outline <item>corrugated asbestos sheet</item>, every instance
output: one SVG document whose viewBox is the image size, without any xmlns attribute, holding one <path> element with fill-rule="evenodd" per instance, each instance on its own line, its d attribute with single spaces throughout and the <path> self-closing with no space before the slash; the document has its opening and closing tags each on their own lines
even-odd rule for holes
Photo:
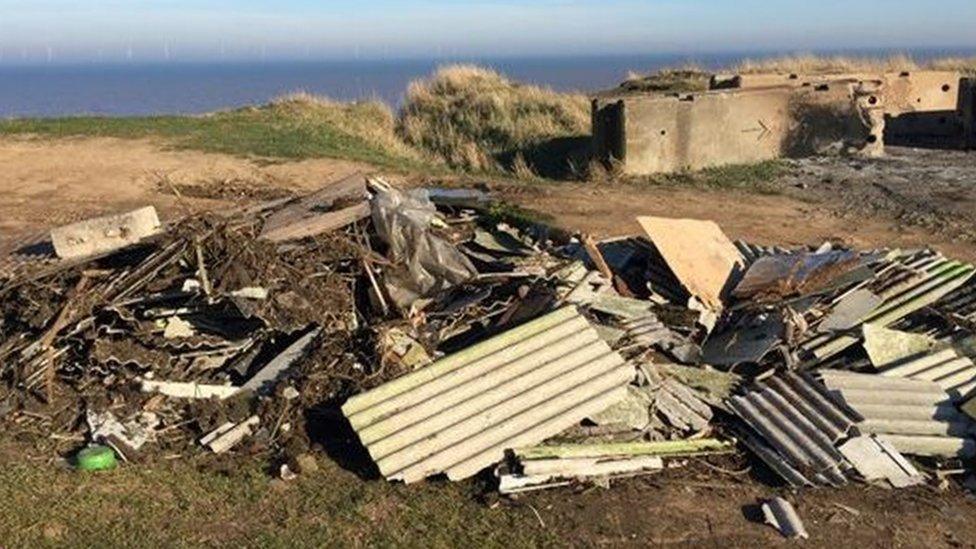
<svg viewBox="0 0 976 549">
<path fill-rule="evenodd" d="M 874 279 L 851 290 L 866 289 L 883 299 L 883 303 L 863 319 L 861 323 L 871 322 L 883 326 L 888 326 L 910 314 L 936 302 L 965 284 L 976 274 L 976 269 L 973 265 L 949 260 L 932 251 L 923 251 L 901 256 L 876 267 L 878 274 Z M 812 358 L 811 363 L 818 363 L 839 353 L 860 341 L 860 337 L 852 335 L 848 332 L 829 332 L 817 335 L 800 345 L 803 352 Z"/>
<path fill-rule="evenodd" d="M 934 382 L 947 392 L 955 401 L 962 400 L 976 387 L 976 364 L 969 358 L 960 354 L 955 348 L 949 347 L 904 360 L 895 365 L 880 372 L 883 377 L 906 378 Z"/>
<path fill-rule="evenodd" d="M 955 407 L 949 394 L 937 384 L 928 381 L 890 377 L 833 370 L 821 370 L 819 373 L 825 385 L 835 394 L 865 419 L 856 426 L 863 432 L 880 435 L 902 453 L 927 456 L 968 457 L 976 455 L 976 442 L 972 439 L 973 422 Z"/>
<path fill-rule="evenodd" d="M 750 265 L 760 258 L 767 256 L 791 254 L 796 252 L 788 249 L 776 246 L 763 246 L 752 244 L 742 240 L 736 240 L 734 244 L 748 265 Z"/>
<path fill-rule="evenodd" d="M 445 472 L 451 480 L 464 479 L 503 459 L 505 450 L 537 444 L 622 400 L 635 371 L 617 353 L 613 352 L 575 307 L 567 307 L 438 361 L 433 364 L 349 400 L 341 409 L 386 478 L 410 483 Z"/>
<path fill-rule="evenodd" d="M 602 241 L 597 245 L 600 251 L 608 265 L 617 273 L 625 273 L 635 264 L 640 265 L 645 272 L 640 273 L 641 279 L 645 279 L 649 289 L 656 294 L 673 303 L 685 305 L 690 295 L 667 265 L 665 261 L 656 248 L 646 237 L 625 237 Z"/>
<path fill-rule="evenodd" d="M 0 276 L 12 276 L 30 266 L 36 266 L 55 263 L 60 260 L 54 255 L 54 250 L 51 244 L 49 231 L 40 231 L 19 236 L 0 244 Z"/>
<path fill-rule="evenodd" d="M 947 296 L 934 306 L 940 310 L 949 315 L 970 323 L 976 323 L 976 279 L 972 279 L 962 287 Z"/>
<path fill-rule="evenodd" d="M 862 419 L 857 414 L 834 399 L 822 384 L 808 374 L 786 373 L 769 379 L 746 394 L 730 398 L 727 402 L 733 411 L 760 435 L 769 448 L 757 450 L 756 444 L 749 444 L 761 458 L 789 482 L 795 485 L 838 485 L 846 483 L 844 471 L 845 459 L 835 447 L 836 443 L 845 438 L 853 426 Z"/>
</svg>

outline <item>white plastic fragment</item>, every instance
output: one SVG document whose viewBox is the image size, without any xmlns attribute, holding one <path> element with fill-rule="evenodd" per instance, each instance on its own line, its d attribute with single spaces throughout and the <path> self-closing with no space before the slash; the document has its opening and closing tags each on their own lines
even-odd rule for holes
<svg viewBox="0 0 976 549">
<path fill-rule="evenodd" d="M 240 392 L 240 388 L 232 386 L 211 385 L 183 382 L 175 382 L 143 380 L 141 384 L 141 391 L 145 393 L 155 393 L 177 398 L 200 399 L 207 399 L 216 398 L 223 400 L 231 397 Z"/>
<path fill-rule="evenodd" d="M 177 316 L 173 316 L 167 322 L 163 334 L 164 338 L 169 339 L 179 339 L 192 337 L 196 332 L 191 323 L 188 322 Z"/>
<path fill-rule="evenodd" d="M 85 417 L 91 433 L 92 440 L 110 445 L 122 458 L 126 460 L 126 453 L 139 450 L 148 442 L 155 439 L 155 428 L 159 423 L 159 417 L 150 412 L 143 412 L 123 424 L 117 419 L 113 413 L 108 411 L 100 413 L 88 410 Z"/>
<path fill-rule="evenodd" d="M 181 291 L 186 292 L 196 292 L 201 291 L 202 287 L 201 283 L 197 280 L 193 278 L 189 278 L 184 281 Z"/>
<path fill-rule="evenodd" d="M 233 297 L 256 300 L 264 300 L 268 299 L 269 293 L 267 289 L 262 287 L 245 287 L 232 292 L 229 294 Z"/>
</svg>

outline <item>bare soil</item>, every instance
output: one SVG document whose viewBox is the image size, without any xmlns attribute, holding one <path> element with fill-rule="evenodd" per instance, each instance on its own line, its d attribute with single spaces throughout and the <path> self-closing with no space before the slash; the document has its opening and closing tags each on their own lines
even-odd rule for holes
<svg viewBox="0 0 976 549">
<path fill-rule="evenodd" d="M 152 204 L 166 217 L 176 216 L 183 208 L 203 209 L 225 206 L 241 198 L 252 199 L 266 198 L 270 194 L 314 188 L 357 171 L 373 171 L 367 166 L 339 160 L 309 160 L 297 162 L 276 163 L 191 151 L 166 149 L 162 143 L 150 140 L 123 140 L 111 138 L 77 138 L 57 140 L 6 137 L 0 140 L 0 238 L 68 223 L 95 215 L 131 209 Z"/>
<path fill-rule="evenodd" d="M 767 244 L 796 245 L 838 240 L 860 247 L 932 246 L 954 257 L 976 261 L 976 154 L 897 150 L 884 160 L 821 159 L 791 162 L 787 175 L 761 185 L 762 191 L 703 189 L 631 183 L 538 183 L 488 182 L 491 188 L 519 205 L 553 216 L 557 224 L 604 236 L 637 233 L 636 215 L 707 218 L 717 221 L 730 236 Z M 158 142 L 105 139 L 36 140 L 1 139 L 0 152 L 0 247 L 24 234 L 94 215 L 152 204 L 167 218 L 187 209 L 217 208 L 279 194 L 311 189 L 358 170 L 373 171 L 369 166 L 330 160 L 273 163 L 197 152 L 167 150 Z M 484 513 L 509 512 L 516 528 L 552 531 L 567 545 L 742 547 L 789 544 L 762 523 L 756 505 L 761 499 L 784 493 L 751 459 L 709 465 L 693 462 L 685 469 L 619 482 L 611 489 L 564 489 L 485 504 Z M 896 491 L 860 486 L 788 494 L 811 532 L 808 547 L 976 547 L 976 508 L 973 497 L 953 482 L 943 491 L 930 487 Z M 442 501 L 473 497 L 473 491 L 454 491 Z M 405 489 L 390 489 L 394 502 Z M 269 501 L 289 495 L 271 493 Z"/>
</svg>

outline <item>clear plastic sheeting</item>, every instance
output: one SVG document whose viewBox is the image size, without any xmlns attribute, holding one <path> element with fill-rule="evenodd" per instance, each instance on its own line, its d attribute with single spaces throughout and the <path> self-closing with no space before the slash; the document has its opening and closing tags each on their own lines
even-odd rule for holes
<svg viewBox="0 0 976 549">
<path fill-rule="evenodd" d="M 444 290 L 473 277 L 478 274 L 471 262 L 452 244 L 432 232 L 432 224 L 437 218 L 437 212 L 425 189 L 402 191 L 391 189 L 379 190 L 372 201 L 372 217 L 378 234 L 390 247 L 389 254 L 398 267 L 386 277 L 387 291 L 395 303 L 402 308 L 408 308 L 416 299 Z"/>
</svg>

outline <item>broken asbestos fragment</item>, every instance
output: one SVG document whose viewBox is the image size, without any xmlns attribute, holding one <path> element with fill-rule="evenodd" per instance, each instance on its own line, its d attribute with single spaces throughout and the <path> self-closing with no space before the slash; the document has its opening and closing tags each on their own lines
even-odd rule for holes
<svg viewBox="0 0 976 549">
<path fill-rule="evenodd" d="M 851 439 L 837 448 L 855 468 L 862 477 L 868 482 L 882 480 L 888 481 L 895 488 L 902 488 L 920 484 L 924 482 L 924 478 L 914 466 L 907 460 L 887 441 L 883 437 L 875 436 L 859 436 Z"/>
<path fill-rule="evenodd" d="M 774 300 L 805 295 L 822 289 L 858 266 L 860 262 L 857 253 L 844 251 L 833 251 L 824 253 L 775 255 L 762 257 L 752 264 L 732 293 L 737 299 Z"/>
<path fill-rule="evenodd" d="M 793 506 L 789 502 L 782 498 L 776 498 L 766 502 L 762 505 L 762 509 L 766 523 L 777 529 L 784 537 L 792 539 L 807 539 L 809 536 L 799 516 Z"/>
<path fill-rule="evenodd" d="M 228 451 L 239 443 L 245 438 L 253 433 L 253 429 L 260 424 L 260 416 L 253 416 L 245 421 L 238 424 L 227 422 L 200 440 L 201 444 L 209 448 L 215 453 L 219 454 Z"/>
<path fill-rule="evenodd" d="M 154 207 L 150 206 L 128 213 L 92 219 L 51 230 L 52 243 L 59 258 L 70 259 L 85 257 L 119 250 L 134 244 L 161 231 L 161 225 Z"/>
</svg>

